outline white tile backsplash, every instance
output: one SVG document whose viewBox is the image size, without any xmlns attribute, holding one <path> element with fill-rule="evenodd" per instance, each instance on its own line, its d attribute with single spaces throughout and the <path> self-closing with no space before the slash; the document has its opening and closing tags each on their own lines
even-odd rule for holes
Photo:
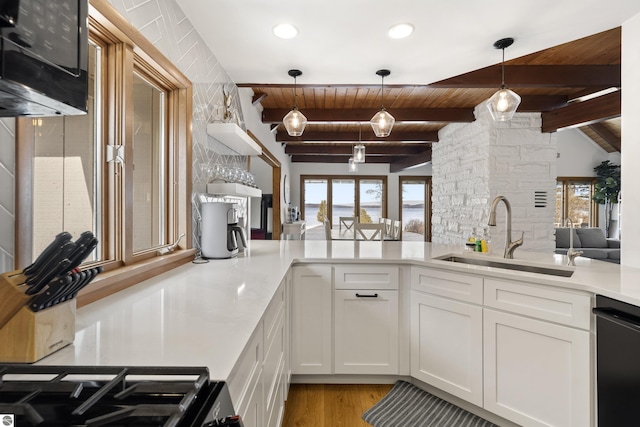
<svg viewBox="0 0 640 427">
<path fill-rule="evenodd" d="M 0 188 L 0 272 L 10 271 L 14 269 L 15 213 L 15 118 L 2 118 L 0 121 L 0 180 L 3 184 Z"/>
</svg>

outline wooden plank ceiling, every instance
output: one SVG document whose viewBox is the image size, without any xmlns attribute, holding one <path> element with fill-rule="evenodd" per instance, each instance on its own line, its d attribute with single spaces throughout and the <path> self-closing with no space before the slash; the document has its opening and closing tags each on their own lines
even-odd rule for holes
<svg viewBox="0 0 640 427">
<path fill-rule="evenodd" d="M 501 80 L 501 68 L 498 64 L 427 85 L 385 85 L 382 99 L 380 83 L 373 76 L 371 85 L 306 85 L 299 82 L 296 90 L 298 107 L 309 120 L 302 137 L 289 137 L 281 122 L 294 103 L 294 84 L 278 84 L 240 83 L 239 87 L 252 87 L 254 94 L 254 104 L 260 103 L 263 108 L 262 121 L 271 125 L 278 141 L 286 145 L 285 150 L 295 162 L 347 163 L 354 145 L 360 140 L 366 145 L 366 161 L 372 163 L 389 163 L 392 172 L 431 161 L 431 145 L 438 142 L 438 131 L 448 124 L 474 121 L 473 109 L 497 90 Z M 609 88 L 621 88 L 621 28 L 611 30 L 505 62 L 505 83 L 523 98 L 518 112 L 542 112 L 543 132 L 553 132 L 563 128 L 577 127 L 608 152 L 621 151 L 620 130 L 621 90 L 590 99 L 583 98 Z M 396 122 L 390 137 L 376 138 L 369 123 L 370 118 L 379 110 L 382 103 L 395 118 Z M 498 50 L 495 57 L 502 56 Z"/>
</svg>

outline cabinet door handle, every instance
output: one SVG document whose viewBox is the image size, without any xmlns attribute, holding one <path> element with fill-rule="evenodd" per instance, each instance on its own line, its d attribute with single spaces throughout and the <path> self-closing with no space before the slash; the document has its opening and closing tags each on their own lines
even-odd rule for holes
<svg viewBox="0 0 640 427">
<path fill-rule="evenodd" d="M 355 293 L 356 297 L 361 298 L 376 298 L 378 297 L 378 293 L 372 294 L 363 294 Z"/>
</svg>

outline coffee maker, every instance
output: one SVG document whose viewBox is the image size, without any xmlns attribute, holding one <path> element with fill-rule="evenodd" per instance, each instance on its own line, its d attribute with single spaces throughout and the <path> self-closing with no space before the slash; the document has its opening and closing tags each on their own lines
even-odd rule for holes
<svg viewBox="0 0 640 427">
<path fill-rule="evenodd" d="M 201 250 L 203 258 L 211 258 L 216 259 L 231 258 L 237 256 L 239 249 L 247 247 L 246 237 L 243 229 L 238 223 L 238 212 L 233 203 L 217 202 L 211 202 L 209 203 L 202 203 L 201 210 L 202 219 L 201 222 Z"/>
</svg>

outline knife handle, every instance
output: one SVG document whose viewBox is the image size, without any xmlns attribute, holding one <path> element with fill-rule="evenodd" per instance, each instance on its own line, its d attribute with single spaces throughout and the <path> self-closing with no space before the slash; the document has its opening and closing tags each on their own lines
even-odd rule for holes
<svg viewBox="0 0 640 427">
<path fill-rule="evenodd" d="M 23 269 L 23 274 L 30 276 L 38 273 L 39 271 L 51 256 L 53 256 L 57 250 L 59 250 L 66 242 L 70 241 L 72 236 L 69 232 L 64 231 L 58 234 L 50 244 L 43 250 L 32 264 L 28 266 Z"/>
<path fill-rule="evenodd" d="M 97 246 L 98 241 L 94 236 L 87 242 L 81 243 L 81 245 L 75 249 L 70 257 L 71 263 L 68 270 L 72 270 L 78 267 Z"/>
<path fill-rule="evenodd" d="M 28 304 L 29 308 L 34 312 L 36 312 L 45 308 L 46 308 L 48 301 L 62 290 L 70 285 L 72 281 L 72 276 L 63 276 L 50 283 L 45 291 L 39 294 L 32 297 Z"/>
<path fill-rule="evenodd" d="M 75 242 L 75 247 L 71 254 L 67 257 L 71 260 L 73 266 L 77 261 L 78 266 L 82 261 L 86 255 L 82 255 L 85 253 L 85 248 L 89 246 L 95 239 L 95 237 L 91 231 L 84 231 L 80 236 Z"/>
<path fill-rule="evenodd" d="M 26 289 L 25 294 L 29 295 L 33 295 L 38 293 L 53 279 L 58 276 L 67 269 L 70 264 L 70 260 L 65 258 L 58 264 L 58 266 L 45 276 L 37 283 L 31 286 Z"/>
<path fill-rule="evenodd" d="M 103 271 L 103 266 L 99 266 L 94 268 L 90 269 L 91 273 L 83 283 L 79 286 L 74 286 L 73 292 L 69 294 L 70 295 L 64 299 L 66 300 L 72 299 L 77 296 L 78 292 L 88 285 L 95 277 Z"/>
<path fill-rule="evenodd" d="M 67 300 L 73 292 L 73 290 L 80 286 L 81 284 L 89 278 L 89 270 L 85 270 L 71 275 L 73 278 L 71 283 L 53 297 L 47 304 L 47 306 L 54 305 L 58 304 Z"/>
</svg>

